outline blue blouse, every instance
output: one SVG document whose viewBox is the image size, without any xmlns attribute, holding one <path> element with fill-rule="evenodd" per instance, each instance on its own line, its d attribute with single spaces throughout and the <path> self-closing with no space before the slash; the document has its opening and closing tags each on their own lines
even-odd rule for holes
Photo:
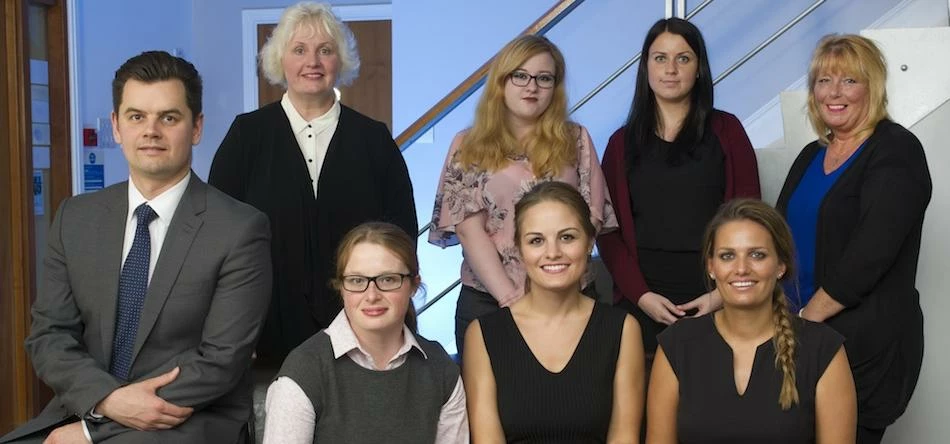
<svg viewBox="0 0 950 444">
<path fill-rule="evenodd" d="M 790 198 L 787 209 L 787 221 L 791 229 L 797 255 L 798 280 L 796 289 L 787 284 L 785 291 L 795 312 L 806 305 L 817 289 L 815 282 L 815 259 L 818 216 L 825 196 L 841 175 L 850 165 L 865 145 L 863 144 L 839 167 L 830 173 L 825 175 L 823 166 L 828 147 L 821 148 L 809 165 L 798 186 Z"/>
</svg>

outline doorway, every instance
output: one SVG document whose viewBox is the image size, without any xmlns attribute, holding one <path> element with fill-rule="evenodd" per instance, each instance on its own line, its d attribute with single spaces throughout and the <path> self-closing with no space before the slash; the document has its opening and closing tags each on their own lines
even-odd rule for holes
<svg viewBox="0 0 950 444">
<path fill-rule="evenodd" d="M 71 173 L 66 0 L 14 0 L 3 2 L 0 8 L 0 60 L 6 68 L 0 71 L 0 146 L 4 147 L 0 152 L 0 246 L 0 337 L 0 394 L 0 435 L 36 415 L 51 397 L 51 392 L 36 377 L 23 348 L 23 342 L 29 331 L 30 319 L 29 309 L 42 280 L 42 265 L 48 229 L 59 203 L 72 194 Z"/>
</svg>

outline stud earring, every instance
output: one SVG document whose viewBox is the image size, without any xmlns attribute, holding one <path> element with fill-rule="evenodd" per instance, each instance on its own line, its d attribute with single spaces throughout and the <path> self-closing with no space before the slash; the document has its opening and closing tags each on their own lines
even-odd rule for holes
<svg viewBox="0 0 950 444">
<path fill-rule="evenodd" d="M 714 273 L 709 273 L 709 275 L 710 279 L 715 280 L 715 276 Z"/>
</svg>

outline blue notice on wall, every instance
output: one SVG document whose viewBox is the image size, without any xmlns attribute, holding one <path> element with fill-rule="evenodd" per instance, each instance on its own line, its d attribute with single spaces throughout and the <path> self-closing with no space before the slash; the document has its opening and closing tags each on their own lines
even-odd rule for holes
<svg viewBox="0 0 950 444">
<path fill-rule="evenodd" d="M 43 175 L 41 170 L 34 170 L 33 183 L 34 207 L 34 214 L 39 216 L 44 214 L 43 181 Z"/>
<path fill-rule="evenodd" d="M 98 190 L 104 188 L 104 164 L 84 164 L 84 192 L 88 192 Z"/>
</svg>

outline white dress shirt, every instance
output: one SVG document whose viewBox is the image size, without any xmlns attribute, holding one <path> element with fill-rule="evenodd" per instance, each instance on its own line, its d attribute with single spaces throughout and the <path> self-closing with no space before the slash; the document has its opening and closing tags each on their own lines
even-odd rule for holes
<svg viewBox="0 0 950 444">
<path fill-rule="evenodd" d="M 305 161 L 311 180 L 315 198 L 317 194 L 318 182 L 331 139 L 335 133 L 341 111 L 340 103 L 336 101 L 326 113 L 309 121 L 305 120 L 292 104 L 287 93 L 283 94 L 281 105 L 289 121 Z"/>
<path fill-rule="evenodd" d="M 189 183 L 191 175 L 190 172 L 180 181 L 151 200 L 147 200 L 136 187 L 130 177 L 128 183 L 128 208 L 122 254 L 122 267 L 132 246 L 137 225 L 137 217 L 134 212 L 143 203 L 147 203 L 157 215 L 149 225 L 150 241 L 150 253 L 148 273 L 148 282 L 150 283 L 160 252 L 171 221 Z M 93 442 L 84 419 L 82 425 L 86 439 Z M 102 417 L 93 410 L 89 413 L 95 417 Z"/>
<path fill-rule="evenodd" d="M 297 383 L 289 377 L 279 377 L 269 387 L 266 395 L 265 408 L 267 413 L 263 440 L 264 444 L 308 444 L 313 442 L 313 434 L 316 417 L 311 401 Z M 461 377 L 460 376 L 450 397 L 442 406 L 438 423 L 435 444 L 469 443 L 469 428 L 466 407 L 466 399 Z M 341 311 L 325 331 L 329 336 L 335 360 L 345 356 L 361 367 L 372 370 L 377 370 L 373 357 L 362 348 L 346 317 L 345 312 Z M 428 359 L 412 332 L 405 325 L 403 329 L 405 342 L 389 362 L 384 366 L 383 370 L 392 370 L 404 364 L 411 349 L 416 348 Z"/>
<path fill-rule="evenodd" d="M 147 200 L 134 185 L 130 177 L 128 189 L 129 205 L 123 246 L 122 259 L 123 266 L 132 246 L 137 225 L 137 218 L 134 213 L 135 209 L 143 203 L 147 203 L 158 216 L 149 224 L 150 238 L 150 254 L 148 276 L 149 284 L 153 274 L 168 228 L 192 175 L 188 174 L 180 181 L 151 200 Z"/>
</svg>

